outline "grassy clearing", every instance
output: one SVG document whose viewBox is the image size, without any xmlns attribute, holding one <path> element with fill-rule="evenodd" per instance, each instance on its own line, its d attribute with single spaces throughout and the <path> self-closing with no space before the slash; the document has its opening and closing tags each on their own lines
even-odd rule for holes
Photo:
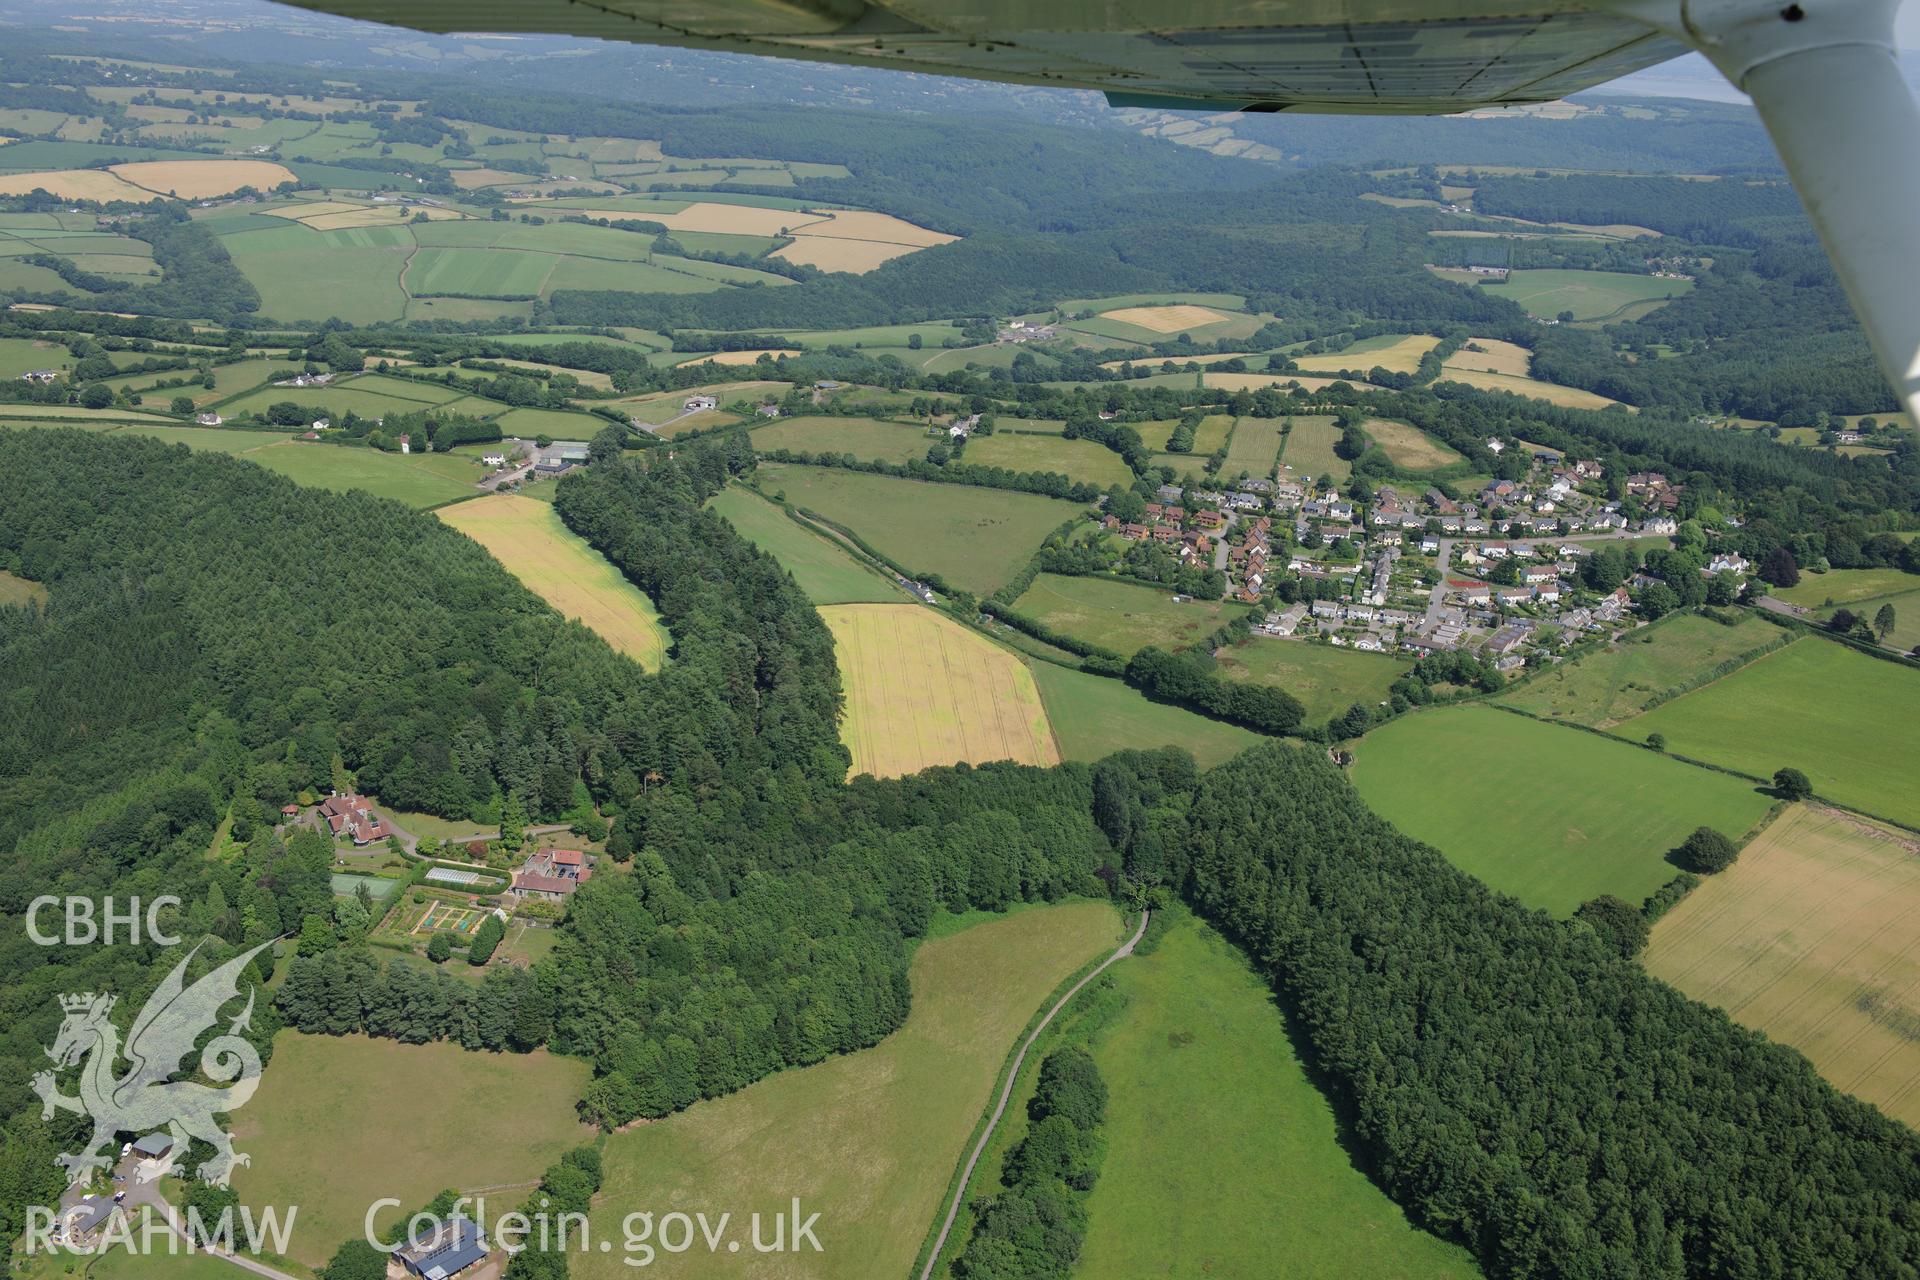
<svg viewBox="0 0 1920 1280">
<path fill-rule="evenodd" d="M 1496 700 L 1537 715 L 1603 729 L 1644 711 L 1655 696 L 1688 682 L 1722 663 L 1762 647 L 1782 634 L 1778 628 L 1743 613 L 1737 625 L 1727 626 L 1702 616 L 1691 614 L 1673 616 L 1652 627 L 1629 633 L 1621 642 L 1574 662 L 1540 673 Z"/>
<path fill-rule="evenodd" d="M 1227 677 L 1281 688 L 1301 701 L 1306 710 L 1305 724 L 1320 724 L 1359 702 L 1371 705 L 1387 699 L 1389 686 L 1409 670 L 1410 665 L 1390 656 L 1273 637 L 1257 637 L 1227 650 L 1218 658 L 1219 671 Z"/>
<path fill-rule="evenodd" d="M 971 439 L 965 447 L 964 461 L 972 464 L 1004 468 L 1016 472 L 1061 473 L 1074 480 L 1106 487 L 1130 484 L 1132 473 L 1120 456 L 1104 446 L 1089 440 L 1068 440 L 1055 436 L 1018 435 L 997 431 L 992 435 Z"/>
<path fill-rule="evenodd" d="M 1043 765 L 1057 763 L 1061 757 L 1031 673 L 1017 657 L 943 615 L 917 604 L 849 604 L 823 607 L 820 611 L 833 634 L 847 702 L 841 734 L 853 757 L 851 774 L 871 773 L 879 777 L 905 776 L 936 765 L 1006 760 Z"/>
<path fill-rule="evenodd" d="M 586 624 L 619 651 L 655 671 L 663 664 L 671 640 L 652 601 L 621 574 L 617 568 L 565 526 L 551 505 L 517 495 L 495 494 L 446 507 L 439 518 L 481 544 L 525 585 L 566 616 Z"/>
<path fill-rule="evenodd" d="M 1671 299 L 1691 291 L 1694 282 L 1643 275 L 1600 271 L 1540 269 L 1512 271 L 1504 282 L 1480 284 L 1482 291 L 1517 303 L 1532 316 L 1550 319 L 1571 311 L 1575 322 L 1607 319 L 1632 304 Z"/>
<path fill-rule="evenodd" d="M 1113 981 L 1125 1007 L 1095 1038 L 1092 1050 L 1109 1090 L 1106 1162 L 1090 1199 L 1087 1238 L 1076 1274 L 1086 1280 L 1136 1280 L 1143 1276 L 1259 1280 L 1282 1273 L 1292 1280 L 1343 1280 L 1347 1277 L 1428 1280 L 1481 1274 L 1465 1251 L 1421 1231 L 1353 1165 L 1340 1145 L 1333 1108 L 1308 1077 L 1268 987 L 1224 937 L 1187 916 L 1173 925 L 1156 950 L 1115 966 Z"/>
<path fill-rule="evenodd" d="M 781 1277 L 904 1276 L 938 1212 L 948 1181 L 1016 1037 L 1056 985 L 1118 943 L 1120 918 L 1106 903 L 1083 902 L 1015 911 L 921 943 L 911 964 L 912 1010 L 902 1028 L 873 1049 L 778 1074 L 737 1093 L 617 1135 L 605 1147 L 606 1183 L 593 1215 L 593 1236 L 619 1240 L 621 1218 L 638 1210 L 732 1211 L 739 1232 L 748 1213 L 785 1211 L 793 1197 L 822 1213 L 818 1231 L 824 1251 L 779 1255 Z M 656 1258 L 653 1269 L 668 1277 L 741 1277 L 777 1274 L 759 1254 L 695 1251 Z M 579 1280 L 605 1280 L 633 1273 L 617 1255 L 581 1254 L 571 1264 Z"/>
<path fill-rule="evenodd" d="M 898 603 L 907 599 L 902 589 L 864 564 L 838 543 L 805 529 L 773 503 L 745 488 L 731 487 L 716 495 L 708 505 L 762 550 L 769 553 L 794 576 L 802 590 L 815 605 L 854 603 Z"/>
<path fill-rule="evenodd" d="M 920 572 L 935 572 L 958 588 L 986 595 L 1013 577 L 1037 549 L 1044 536 L 1083 509 L 1070 502 L 1009 491 L 908 480 L 820 468 L 770 464 L 761 469 L 761 487 L 848 528 L 895 561 Z"/>
<path fill-rule="evenodd" d="M 752 430 L 751 437 L 757 449 L 787 450 L 792 452 L 846 454 L 861 460 L 879 460 L 897 464 L 924 457 L 935 440 L 920 426 L 862 418 L 823 416 L 800 416 L 776 421 Z"/>
<path fill-rule="evenodd" d="M 1462 461 L 1462 456 L 1450 447 L 1408 424 L 1388 420 L 1368 419 L 1362 425 L 1362 429 L 1382 450 L 1393 465 L 1407 471 L 1425 471 L 1438 469 Z"/>
<path fill-rule="evenodd" d="M 47 590 L 43 584 L 17 576 L 5 570 L 0 570 L 0 606 L 43 605 L 47 598 Z"/>
<path fill-rule="evenodd" d="M 470 1053 L 451 1043 L 411 1045 L 359 1036 L 330 1037 L 286 1031 L 276 1037 L 273 1056 L 253 1100 L 232 1118 L 236 1144 L 253 1162 L 235 1173 L 234 1188 L 245 1204 L 300 1205 L 290 1248 L 292 1259 L 315 1268 L 325 1263 L 342 1241 L 361 1238 L 363 1221 L 374 1200 L 394 1196 L 411 1210 L 447 1187 L 472 1188 L 529 1181 L 566 1150 L 590 1137 L 573 1106 L 589 1075 L 587 1063 L 538 1051 L 527 1055 Z M 390 1210 L 375 1222 L 383 1228 L 402 1211 Z M 477 1140 L 480 1115 L 489 1141 Z"/>
<path fill-rule="evenodd" d="M 1830 809 L 1799 805 L 1787 811 L 1746 849 L 1731 869 L 1710 877 L 1657 924 L 1643 959 L 1648 970 L 1696 999 L 1721 1007 L 1738 1021 L 1804 1053 L 1829 1081 L 1910 1125 L 1920 1124 L 1920 1007 L 1920 934 L 1913 926 L 1920 909 L 1920 846 L 1911 837 Z"/>
<path fill-rule="evenodd" d="M 1334 446 L 1341 437 L 1334 418 L 1326 415 L 1294 416 L 1292 430 L 1287 436 L 1281 457 L 1286 468 L 1299 478 L 1310 480 L 1328 474 L 1336 481 L 1345 481 L 1351 474 L 1350 462 L 1335 455 Z"/>
<path fill-rule="evenodd" d="M 1221 475 L 1230 478 L 1238 477 L 1243 471 L 1254 478 L 1266 478 L 1273 472 L 1283 445 L 1282 420 L 1245 417 L 1238 420 L 1233 429 L 1226 458 L 1221 469 Z"/>
<path fill-rule="evenodd" d="M 1823 797 L 1900 822 L 1920 825 L 1920 790 L 1913 785 L 1920 768 L 1920 672 L 1883 662 L 1822 638 L 1806 637 L 1734 673 L 1618 726 L 1612 732 L 1639 741 L 1651 732 L 1663 733 L 1672 751 L 1763 777 L 1786 765 L 1803 770 Z"/>
<path fill-rule="evenodd" d="M 1436 846 L 1456 865 L 1527 904 L 1565 917 L 1585 900 L 1607 892 L 1637 904 L 1677 872 L 1664 856 L 1698 826 L 1711 826 L 1737 840 L 1763 816 L 1770 803 L 1752 784 L 1598 736 L 1477 705 L 1410 713 L 1367 735 L 1358 748 L 1353 781 L 1370 806 L 1407 833 Z"/>
<path fill-rule="evenodd" d="M 1037 659 L 1029 661 L 1063 759 L 1092 762 L 1121 750 L 1177 746 L 1190 752 L 1202 768 L 1210 768 L 1268 740 L 1256 733 L 1176 707 L 1153 702 L 1119 680 L 1093 675 Z"/>
<path fill-rule="evenodd" d="M 1150 644 L 1173 649 L 1195 642 L 1223 624 L 1232 611 L 1219 601 L 1189 600 L 1176 604 L 1171 591 L 1116 580 L 1042 573 L 1014 604 L 1018 612 L 1043 622 L 1051 629 L 1127 656 Z"/>
</svg>

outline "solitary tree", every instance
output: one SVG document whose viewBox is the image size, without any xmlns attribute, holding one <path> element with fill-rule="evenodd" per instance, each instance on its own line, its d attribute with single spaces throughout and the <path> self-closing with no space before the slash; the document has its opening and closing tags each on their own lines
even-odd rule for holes
<svg viewBox="0 0 1920 1280">
<path fill-rule="evenodd" d="M 1812 795 L 1811 783 L 1806 774 L 1798 769 L 1788 767 L 1777 770 L 1773 777 L 1774 791 L 1783 798 L 1796 801 L 1806 799 Z"/>
<path fill-rule="evenodd" d="M 1667 744 L 1663 734 L 1656 732 L 1647 735 L 1645 742 L 1647 747 L 1658 752 L 1664 752 Z"/>
<path fill-rule="evenodd" d="M 1698 828 L 1674 851 L 1675 859 L 1688 870 L 1703 874 L 1716 873 L 1731 865 L 1737 856 L 1738 850 L 1726 836 L 1711 828 L 1703 826 Z"/>
<path fill-rule="evenodd" d="M 170 404 L 170 411 L 177 415 L 184 415 L 192 413 L 194 408 L 194 403 L 191 398 L 183 395 L 172 397 Z"/>
<path fill-rule="evenodd" d="M 1890 603 L 1884 603 L 1874 615 L 1873 626 L 1874 630 L 1880 641 L 1884 643 L 1888 635 L 1894 630 L 1896 623 L 1895 607 Z"/>
</svg>

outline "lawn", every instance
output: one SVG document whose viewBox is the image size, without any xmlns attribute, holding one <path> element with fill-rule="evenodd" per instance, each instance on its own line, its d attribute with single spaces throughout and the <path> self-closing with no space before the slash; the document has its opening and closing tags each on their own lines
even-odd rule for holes
<svg viewBox="0 0 1920 1280">
<path fill-rule="evenodd" d="M 1538 269 L 1513 271 L 1504 282 L 1479 284 L 1484 292 L 1513 301 L 1534 316 L 1550 320 L 1570 311 L 1575 321 L 1603 320 L 1637 303 L 1675 298 L 1691 290 L 1694 282 L 1636 274 L 1582 270 Z"/>
<path fill-rule="evenodd" d="M 1742 613 L 1736 626 L 1728 626 L 1697 614 L 1679 614 L 1647 628 L 1627 633 L 1619 642 L 1570 664 L 1563 664 L 1536 674 L 1496 700 L 1537 715 L 1603 729 L 1644 711 L 1656 696 L 1696 679 L 1717 666 L 1785 638 L 1786 632 L 1762 620 Z"/>
<path fill-rule="evenodd" d="M 1131 484 L 1133 473 L 1118 454 L 1091 440 L 1067 440 L 1060 436 L 996 433 L 971 439 L 965 447 L 963 460 L 970 464 L 1003 468 L 1016 472 L 1061 473 L 1073 480 L 1105 487 Z"/>
<path fill-rule="evenodd" d="M 1221 626 L 1231 610 L 1220 602 L 1192 599 L 1176 604 L 1171 589 L 1159 589 L 1106 578 L 1066 576 L 1043 572 L 1015 602 L 1015 611 L 1042 622 L 1056 631 L 1127 656 L 1150 644 L 1170 649 L 1195 642 Z"/>
<path fill-rule="evenodd" d="M 232 1117 L 236 1144 L 253 1162 L 235 1173 L 234 1188 L 246 1204 L 300 1207 L 289 1253 L 295 1261 L 318 1268 L 345 1239 L 362 1237 L 364 1217 L 375 1200 L 394 1196 L 410 1211 L 450 1186 L 462 1189 L 526 1182 L 592 1134 L 578 1120 L 573 1107 L 590 1074 L 586 1062 L 537 1051 L 526 1055 L 473 1053 L 447 1042 L 417 1045 L 360 1036 L 329 1037 L 284 1030 L 275 1040 L 273 1056 L 253 1099 Z M 375 1223 L 382 1229 L 402 1211 L 389 1209 Z"/>
<path fill-rule="evenodd" d="M 652 601 L 624 577 L 615 566 L 564 525 L 551 504 L 512 494 L 495 494 L 442 508 L 439 518 L 481 544 L 520 581 L 564 615 L 587 625 L 617 650 L 654 672 L 664 663 L 671 640 Z"/>
<path fill-rule="evenodd" d="M 1085 1280 L 1135 1280 L 1149 1276 L 1219 1280 L 1338 1280 L 1362 1276 L 1375 1280 L 1437 1280 L 1481 1274 L 1465 1251 L 1415 1228 L 1391 1200 L 1355 1168 L 1341 1145 L 1334 1108 L 1313 1083 L 1297 1054 L 1269 988 L 1223 936 L 1182 913 L 1155 951 L 1123 961 L 1111 971 L 1125 1007 L 1094 1039 L 1092 1050 L 1108 1089 L 1106 1158 L 1089 1202 L 1086 1242 L 1075 1275 Z"/>
<path fill-rule="evenodd" d="M 1408 424 L 1382 419 L 1369 419 L 1362 424 L 1362 429 L 1381 449 L 1394 467 L 1413 472 L 1434 470 L 1462 461 L 1462 456 L 1451 448 Z"/>
<path fill-rule="evenodd" d="M 820 610 L 833 636 L 846 700 L 841 734 L 852 755 L 852 775 L 905 776 L 936 765 L 1010 760 L 1047 766 L 1061 759 L 1032 674 L 1018 657 L 938 612 L 918 604 L 837 604 Z"/>
<path fill-rule="evenodd" d="M 1297 480 L 1311 481 L 1323 475 L 1331 476 L 1337 482 L 1346 480 L 1351 473 L 1350 462 L 1335 455 L 1334 446 L 1341 437 L 1333 417 L 1322 415 L 1305 415 L 1292 417 L 1293 426 L 1285 441 L 1282 460 Z"/>
<path fill-rule="evenodd" d="M 902 590 L 827 537 L 810 532 L 770 501 L 742 487 L 729 487 L 715 496 L 708 505 L 747 538 L 780 562 L 795 578 L 804 593 L 815 605 L 870 602 L 895 604 L 907 599 Z"/>
<path fill-rule="evenodd" d="M 1771 802 L 1748 782 L 1596 735 L 1481 706 L 1461 706 L 1407 714 L 1366 736 L 1359 745 L 1352 780 L 1370 806 L 1409 835 L 1438 847 L 1455 865 L 1527 904 L 1564 917 L 1589 898 L 1608 893 L 1637 904 L 1677 873 L 1665 856 L 1697 826 L 1707 825 L 1737 840 L 1763 816 Z"/>
<path fill-rule="evenodd" d="M 1120 680 L 1098 676 L 1035 658 L 1029 662 L 1063 759 L 1090 762 L 1122 750 L 1177 746 L 1191 753 L 1203 769 L 1216 765 L 1268 740 L 1254 732 L 1174 706 L 1153 702 Z"/>
<path fill-rule="evenodd" d="M 936 441 L 923 427 L 868 418 L 819 416 L 800 416 L 774 422 L 753 429 L 750 435 L 756 449 L 818 454 L 847 454 L 864 461 L 877 460 L 896 464 L 923 458 Z"/>
<path fill-rule="evenodd" d="M 774 1075 L 734 1094 L 613 1136 L 605 1146 L 605 1187 L 595 1203 L 593 1236 L 620 1240 L 620 1220 L 633 1211 L 731 1213 L 740 1234 L 750 1213 L 786 1211 L 793 1197 L 821 1216 L 816 1231 L 823 1251 L 781 1254 L 777 1270 L 752 1253 L 694 1251 L 656 1258 L 654 1267 L 669 1277 L 904 1277 L 942 1206 L 949 1180 L 1017 1036 L 1055 988 L 1075 971 L 1110 950 L 1119 940 L 1120 920 L 1107 903 L 1082 902 L 1016 911 L 920 944 L 912 960 L 912 1009 L 903 1027 L 872 1049 Z M 577 1280 L 604 1280 L 634 1273 L 616 1254 L 586 1253 L 571 1259 Z"/>
<path fill-rule="evenodd" d="M 1221 475 L 1229 479 L 1236 478 L 1244 471 L 1254 478 L 1266 478 L 1271 475 L 1282 447 L 1281 420 L 1245 417 L 1239 419 L 1233 429 Z"/>
<path fill-rule="evenodd" d="M 1710 877 L 1657 924 L 1643 959 L 1648 971 L 1698 1000 L 1721 1007 L 1738 1021 L 1802 1052 L 1829 1081 L 1909 1125 L 1920 1125 L 1920 1008 L 1920 933 L 1910 924 L 1920 906 L 1920 847 L 1911 835 L 1873 825 L 1834 810 L 1800 805 L 1790 809 L 1743 851 L 1732 869 Z"/>
<path fill-rule="evenodd" d="M 1411 670 L 1411 665 L 1389 656 L 1283 638 L 1254 637 L 1219 656 L 1219 671 L 1226 677 L 1277 687 L 1297 698 L 1306 709 L 1304 724 L 1319 725 L 1358 702 L 1373 705 L 1385 700 L 1392 683 Z"/>
<path fill-rule="evenodd" d="M 1834 801 L 1907 824 L 1920 824 L 1920 790 L 1913 783 L 1920 770 L 1920 672 L 1881 661 L 1819 637 L 1806 637 L 1734 673 L 1617 726 L 1611 731 L 1639 742 L 1654 731 L 1665 735 L 1669 750 L 1764 778 L 1785 765 L 1804 770 L 1817 793 Z"/>
<path fill-rule="evenodd" d="M 340 491 L 359 490 L 417 507 L 430 507 L 472 495 L 481 473 L 466 460 L 452 455 L 413 456 L 293 440 L 288 440 L 246 453 L 246 458 L 303 484 Z"/>
<path fill-rule="evenodd" d="M 863 540 L 897 562 L 920 572 L 936 573 L 958 588 L 985 595 L 1007 582 L 1026 564 L 1047 534 L 1085 509 L 1067 501 L 1010 491 L 917 481 L 822 468 L 770 465 L 760 469 L 762 487 L 857 533 Z"/>
</svg>

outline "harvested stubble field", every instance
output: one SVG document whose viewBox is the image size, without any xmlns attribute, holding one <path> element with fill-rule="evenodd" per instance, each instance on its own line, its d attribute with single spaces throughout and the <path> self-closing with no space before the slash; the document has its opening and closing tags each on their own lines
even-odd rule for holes
<svg viewBox="0 0 1920 1280">
<path fill-rule="evenodd" d="M 1488 338 L 1472 337 L 1467 344 L 1444 360 L 1444 368 L 1451 370 L 1475 370 L 1524 377 L 1530 373 L 1531 352 L 1526 348 L 1510 342 Z"/>
<path fill-rule="evenodd" d="M 1412 374 L 1417 370 L 1422 357 L 1440 342 L 1439 338 L 1428 335 L 1383 335 L 1375 338 L 1359 340 L 1339 353 L 1297 357 L 1295 363 L 1302 371 L 1336 373 L 1344 369 L 1368 371 L 1378 366 L 1397 373 Z"/>
<path fill-rule="evenodd" d="M 1209 326 L 1231 319 L 1228 314 L 1207 307 L 1188 304 L 1125 307 L 1102 313 L 1106 319 L 1147 329 L 1160 334 L 1171 334 Z"/>
<path fill-rule="evenodd" d="M 1831 809 L 1794 805 L 1743 851 L 1733 868 L 1710 877 L 1657 924 L 1644 958 L 1648 971 L 1694 998 L 1724 1008 L 1734 1019 L 1804 1053 L 1829 1081 L 1908 1124 L 1920 1124 L 1920 843 L 1913 837 Z"/>
<path fill-rule="evenodd" d="M 1058 763 L 1061 757 L 1031 673 L 1018 658 L 935 611 L 916 604 L 847 604 L 819 609 L 833 634 L 847 701 L 842 736 L 853 756 L 852 773 L 888 777 L 908 775 L 936 765 L 1003 760 L 1042 765 Z"/>
</svg>

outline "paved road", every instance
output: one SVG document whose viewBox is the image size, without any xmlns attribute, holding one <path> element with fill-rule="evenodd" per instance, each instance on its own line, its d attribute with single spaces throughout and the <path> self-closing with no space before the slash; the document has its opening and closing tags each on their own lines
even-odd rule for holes
<svg viewBox="0 0 1920 1280">
<path fill-rule="evenodd" d="M 984 1130 L 968 1158 L 941 1227 L 920 1276 L 920 1280 L 929 1280 L 944 1248 L 976 1168 L 1003 1117 L 1025 1058 L 1037 1039 L 1060 1011 L 1076 994 L 1119 959 L 1131 954 L 1144 934 L 1151 913 L 1143 910 L 1139 924 L 1132 936 L 1056 1001 L 1021 1045 L 1015 1056 L 994 1109 Z"/>
</svg>

